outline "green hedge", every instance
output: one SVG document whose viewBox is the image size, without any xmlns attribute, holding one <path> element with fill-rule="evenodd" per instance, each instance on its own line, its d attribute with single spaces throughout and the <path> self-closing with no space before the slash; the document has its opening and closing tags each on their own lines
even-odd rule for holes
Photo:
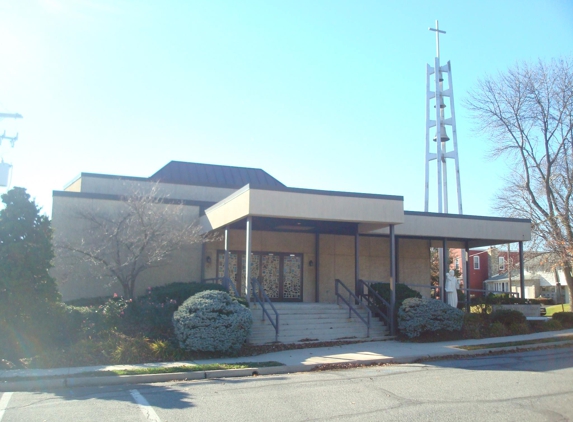
<svg viewBox="0 0 573 422">
<path fill-rule="evenodd" d="M 208 290 L 227 291 L 222 285 L 210 283 L 184 282 L 176 282 L 165 285 L 147 288 L 147 294 L 139 297 L 140 300 L 144 299 L 151 302 L 158 303 L 165 303 L 171 301 L 175 301 L 177 305 L 181 305 L 188 298 L 200 292 Z"/>
<path fill-rule="evenodd" d="M 405 299 L 412 298 L 420 298 L 422 297 L 420 293 L 404 284 L 400 283 L 396 283 L 395 310 L 395 314 L 397 315 L 399 309 L 402 305 Z M 371 287 L 385 300 L 390 304 L 390 298 L 391 294 L 390 283 L 374 283 Z"/>
<path fill-rule="evenodd" d="M 525 324 L 527 320 L 523 313 L 515 310 L 501 309 L 493 312 L 490 317 L 492 323 L 498 322 L 502 324 L 507 328 L 511 327 L 514 324 Z"/>
</svg>

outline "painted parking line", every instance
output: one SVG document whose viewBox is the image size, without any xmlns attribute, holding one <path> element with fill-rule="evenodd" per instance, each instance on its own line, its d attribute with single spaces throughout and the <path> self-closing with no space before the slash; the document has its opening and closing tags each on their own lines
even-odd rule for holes
<svg viewBox="0 0 573 422">
<path fill-rule="evenodd" d="M 0 399 L 0 421 L 2 420 L 9 401 L 13 393 L 11 392 L 5 392 Z"/>
<path fill-rule="evenodd" d="M 130 390 L 130 393 L 147 419 L 147 420 L 155 422 L 161 422 L 161 420 L 145 398 L 137 390 L 133 389 L 135 390 Z"/>
</svg>

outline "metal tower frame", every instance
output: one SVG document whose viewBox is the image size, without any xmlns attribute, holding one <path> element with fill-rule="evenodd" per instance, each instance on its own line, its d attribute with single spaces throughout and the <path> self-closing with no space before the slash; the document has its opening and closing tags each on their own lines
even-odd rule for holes
<svg viewBox="0 0 573 422">
<path fill-rule="evenodd" d="M 448 192 L 447 159 L 453 159 L 455 163 L 458 207 L 458 213 L 463 214 L 457 141 L 457 135 L 451 65 L 449 60 L 445 66 L 440 66 L 439 33 L 445 34 L 446 32 L 439 29 L 438 20 L 435 28 L 428 29 L 436 32 L 436 54 L 434 68 L 427 64 L 426 75 L 426 152 L 425 175 L 425 212 L 429 212 L 429 186 L 430 162 L 436 160 L 437 165 L 438 213 L 448 213 Z M 453 140 L 452 149 L 448 150 L 448 143 L 450 139 L 446 132 L 446 126 L 450 126 Z M 449 98 L 450 117 L 446 118 L 445 113 L 446 105 L 443 98 Z M 444 89 L 444 73 L 447 74 L 448 82 L 447 89 Z M 431 118 L 431 111 L 432 102 L 434 103 L 435 113 L 434 119 Z M 431 131 L 435 127 L 435 137 L 431 139 Z M 435 90 L 431 90 L 431 79 Z M 435 148 L 431 147 L 435 142 Z"/>
</svg>

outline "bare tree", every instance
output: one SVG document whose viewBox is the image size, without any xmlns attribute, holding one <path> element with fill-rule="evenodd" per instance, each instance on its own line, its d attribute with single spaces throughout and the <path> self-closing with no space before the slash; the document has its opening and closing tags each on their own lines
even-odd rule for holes
<svg viewBox="0 0 573 422">
<path fill-rule="evenodd" d="M 118 206 L 111 209 L 79 209 L 76 213 L 76 217 L 81 220 L 85 229 L 77 241 L 64 240 L 55 246 L 66 251 L 74 259 L 85 261 L 96 267 L 102 274 L 118 281 L 123 288 L 124 298 L 135 299 L 135 288 L 138 278 L 144 271 L 166 265 L 170 263 L 174 252 L 193 244 L 217 239 L 212 235 L 201 234 L 201 227 L 197 221 L 185 221 L 184 204 L 160 196 L 157 183 L 149 191 L 137 188 L 119 202 Z"/>
<path fill-rule="evenodd" d="M 502 157 L 508 160 L 511 170 L 502 193 L 497 198 L 496 208 L 502 215 L 532 219 L 533 248 L 549 251 L 554 265 L 563 268 L 569 289 L 573 292 L 573 227 L 571 219 L 571 212 L 573 189 L 573 61 L 569 58 L 531 64 L 517 65 L 503 73 L 480 80 L 466 102 L 473 115 L 478 129 L 488 135 L 492 143 L 491 152 L 493 158 Z"/>
</svg>

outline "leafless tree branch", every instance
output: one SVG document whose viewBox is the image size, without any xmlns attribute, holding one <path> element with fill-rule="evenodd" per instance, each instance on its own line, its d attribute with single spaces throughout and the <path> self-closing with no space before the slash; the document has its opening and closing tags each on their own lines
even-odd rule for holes
<svg viewBox="0 0 573 422">
<path fill-rule="evenodd" d="M 83 222 L 86 229 L 79 241 L 62 240 L 56 247 L 68 251 L 75 259 L 88 262 L 101 270 L 103 274 L 116 280 L 121 284 L 125 297 L 135 300 L 134 293 L 138 278 L 144 272 L 170 263 L 174 252 L 193 244 L 216 240 L 216 235 L 203 235 L 198 221 L 186 221 L 183 212 L 185 205 L 165 201 L 169 198 L 161 197 L 157 184 L 148 191 L 137 189 L 124 196 L 117 206 L 110 210 L 85 208 L 76 211 L 76 217 Z"/>
<path fill-rule="evenodd" d="M 573 193 L 573 60 L 569 58 L 531 64 L 520 64 L 494 77 L 489 76 L 478 82 L 465 104 L 472 113 L 478 130 L 488 135 L 492 144 L 490 152 L 492 157 L 504 157 L 513 167 L 513 172 L 505 181 L 506 186 L 498 196 L 496 208 L 502 215 L 532 219 L 533 246 L 548 251 L 555 259 L 555 264 L 564 270 L 568 286 L 573 292 L 573 226 L 571 220 L 571 209 Z"/>
</svg>

